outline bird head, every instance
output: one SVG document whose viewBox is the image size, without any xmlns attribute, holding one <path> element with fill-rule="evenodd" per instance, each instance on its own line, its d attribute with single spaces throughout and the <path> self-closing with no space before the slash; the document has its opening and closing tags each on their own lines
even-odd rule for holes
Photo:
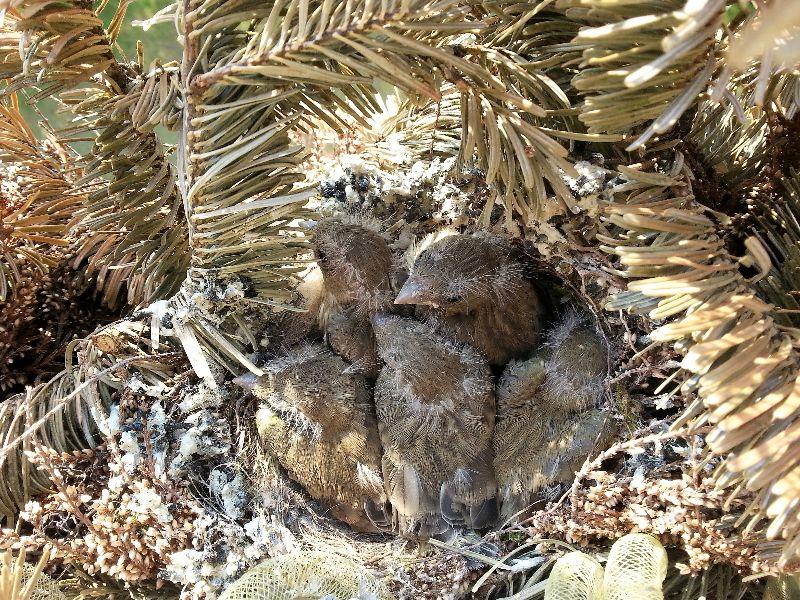
<svg viewBox="0 0 800 600">
<path fill-rule="evenodd" d="M 247 373 L 234 379 L 233 382 L 251 393 L 260 400 L 264 400 L 275 409 L 285 411 L 289 409 L 293 409 L 302 411 L 313 410 L 317 394 L 308 394 L 309 389 L 316 389 L 316 383 L 313 376 L 313 370 L 311 377 L 301 377 L 292 370 L 279 368 L 272 370 L 267 370 L 264 375 L 258 376 L 251 373 Z"/>
<path fill-rule="evenodd" d="M 330 217 L 320 221 L 315 227 L 312 242 L 315 258 L 322 273 L 325 287 L 341 305 L 355 303 L 372 312 L 390 302 L 391 280 L 394 257 L 385 239 L 376 231 L 357 223 L 352 223 L 342 218 Z"/>
<path fill-rule="evenodd" d="M 440 377 L 442 371 L 454 376 L 461 371 L 457 351 L 423 323 L 399 316 L 387 314 L 378 314 L 372 321 L 379 356 L 400 382 L 411 387 L 417 397 L 432 401 L 445 394 L 446 378 Z"/>
<path fill-rule="evenodd" d="M 559 323 L 548 333 L 545 344 L 550 353 L 549 363 L 557 364 L 559 369 L 569 373 L 574 377 L 585 379 L 605 375 L 608 368 L 608 349 L 603 339 L 597 332 L 588 314 L 578 312 L 573 310 L 563 315 Z"/>
<path fill-rule="evenodd" d="M 504 285 L 513 285 L 513 278 L 521 273 L 521 266 L 509 258 L 509 252 L 499 240 L 485 236 L 471 235 L 451 235 L 435 242 L 419 254 L 414 262 L 410 273 L 395 300 L 395 304 L 409 304 L 424 305 L 449 313 L 461 313 L 492 301 L 503 291 Z"/>
<path fill-rule="evenodd" d="M 330 217 L 322 219 L 314 225 L 311 238 L 312 246 L 315 256 L 322 269 L 324 266 L 328 267 L 332 264 L 345 259 L 342 251 L 340 243 L 346 235 L 347 228 L 346 224 L 342 219 L 335 217 Z"/>
<path fill-rule="evenodd" d="M 355 403 L 364 400 L 360 397 L 366 388 L 363 378 L 359 375 L 344 373 L 347 367 L 343 360 L 324 349 L 312 346 L 298 349 L 267 364 L 264 368 L 264 375 L 245 374 L 234 379 L 234 383 L 246 389 L 276 412 L 289 417 L 298 424 L 314 423 L 324 428 L 329 428 L 337 421 L 345 421 L 352 411 Z"/>
</svg>

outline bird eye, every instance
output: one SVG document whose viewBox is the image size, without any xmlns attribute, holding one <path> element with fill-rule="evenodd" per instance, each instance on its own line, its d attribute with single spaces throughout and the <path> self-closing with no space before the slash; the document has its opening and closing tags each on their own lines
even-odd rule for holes
<svg viewBox="0 0 800 600">
<path fill-rule="evenodd" d="M 453 294 L 455 295 L 446 296 L 446 301 L 451 304 L 459 302 L 462 300 L 462 296 Z"/>
<path fill-rule="evenodd" d="M 320 262 L 324 262 L 326 259 L 326 253 L 321 249 L 317 249 L 316 252 L 317 260 Z"/>
</svg>

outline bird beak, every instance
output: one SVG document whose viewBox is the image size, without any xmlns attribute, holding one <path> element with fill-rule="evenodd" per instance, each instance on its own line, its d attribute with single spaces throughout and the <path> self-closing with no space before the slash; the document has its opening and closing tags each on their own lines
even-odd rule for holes
<svg viewBox="0 0 800 600">
<path fill-rule="evenodd" d="M 257 377 L 255 374 L 248 372 L 234 379 L 233 383 L 247 390 L 252 390 L 256 387 L 257 381 Z"/>
<path fill-rule="evenodd" d="M 429 298 L 429 286 L 424 282 L 412 278 L 408 278 L 402 287 L 398 295 L 394 300 L 394 304 L 400 305 L 409 304 L 424 304 L 434 307 L 439 306 Z"/>
</svg>

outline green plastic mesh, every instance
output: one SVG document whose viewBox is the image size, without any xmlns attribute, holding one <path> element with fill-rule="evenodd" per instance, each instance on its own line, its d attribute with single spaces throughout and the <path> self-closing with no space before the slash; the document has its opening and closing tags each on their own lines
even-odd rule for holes
<svg viewBox="0 0 800 600">
<path fill-rule="evenodd" d="M 265 561 L 247 571 L 224 591 L 219 600 L 324 600 L 378 599 L 386 597 L 382 587 L 363 565 L 351 559 L 328 552 L 308 551 L 279 556 Z"/>
<path fill-rule="evenodd" d="M 545 588 L 545 600 L 602 600 L 603 568 L 595 559 L 581 552 L 576 551 L 567 554 L 557 560 L 553 567 Z"/>
<path fill-rule="evenodd" d="M 666 551 L 656 538 L 646 534 L 637 533 L 624 536 L 614 543 L 609 554 L 606 566 L 603 587 L 606 600 L 654 600 L 663 598 L 663 582 L 667 573 L 668 561 Z"/>
</svg>

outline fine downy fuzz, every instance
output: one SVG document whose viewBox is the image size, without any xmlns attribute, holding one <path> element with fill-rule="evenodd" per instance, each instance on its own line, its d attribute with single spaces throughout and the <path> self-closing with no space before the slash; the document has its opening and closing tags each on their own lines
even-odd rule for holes
<svg viewBox="0 0 800 600">
<path fill-rule="evenodd" d="M 265 375 L 258 377 L 248 373 L 235 381 L 263 402 L 255 418 L 260 436 L 268 450 L 295 480 L 336 517 L 358 530 L 374 531 L 362 508 L 368 500 L 379 505 L 385 501 L 380 466 L 380 447 L 374 413 L 364 378 L 360 374 L 346 373 L 347 364 L 322 346 L 302 348 L 275 360 L 267 365 Z"/>
<path fill-rule="evenodd" d="M 532 350 L 538 339 L 541 310 L 540 301 L 531 281 L 526 277 L 524 266 L 511 243 L 502 238 L 481 233 L 467 235 L 449 235 L 436 240 L 416 257 L 409 276 L 395 300 L 395 304 L 413 304 L 419 306 L 419 313 L 436 329 L 455 341 L 470 345 L 483 354 L 492 365 L 503 365 L 513 358 L 523 357 Z"/>
<path fill-rule="evenodd" d="M 607 350 L 602 339 L 588 324 L 586 318 L 575 313 L 569 313 L 547 334 L 545 344 L 528 361 L 513 361 L 504 369 L 497 388 L 498 414 L 494 443 L 494 461 L 502 504 L 502 517 L 507 520 L 531 504 L 537 492 L 546 486 L 570 481 L 594 448 L 605 444 L 614 430 L 608 412 L 598 408 L 604 391 L 603 382 L 606 373 Z"/>
<path fill-rule="evenodd" d="M 385 239 L 377 232 L 363 225 L 337 217 L 329 217 L 319 221 L 314 230 L 313 244 L 316 261 L 322 273 L 323 283 L 322 301 L 317 309 L 319 323 L 327 342 L 336 353 L 351 364 L 350 369 L 372 379 L 378 375 L 378 363 L 370 317 L 378 311 L 389 309 L 393 298 L 392 277 L 394 270 L 394 257 Z"/>
<path fill-rule="evenodd" d="M 389 499 L 395 511 L 394 519 L 401 533 L 411 533 L 425 537 L 439 533 L 447 528 L 447 523 L 475 528 L 489 525 L 495 517 L 495 485 L 490 457 L 495 408 L 492 377 L 486 360 L 473 350 L 450 342 L 424 324 L 398 316 L 379 315 L 373 319 L 380 356 L 385 363 L 376 383 L 375 396 L 379 430 L 384 450 L 383 471 Z"/>
</svg>

